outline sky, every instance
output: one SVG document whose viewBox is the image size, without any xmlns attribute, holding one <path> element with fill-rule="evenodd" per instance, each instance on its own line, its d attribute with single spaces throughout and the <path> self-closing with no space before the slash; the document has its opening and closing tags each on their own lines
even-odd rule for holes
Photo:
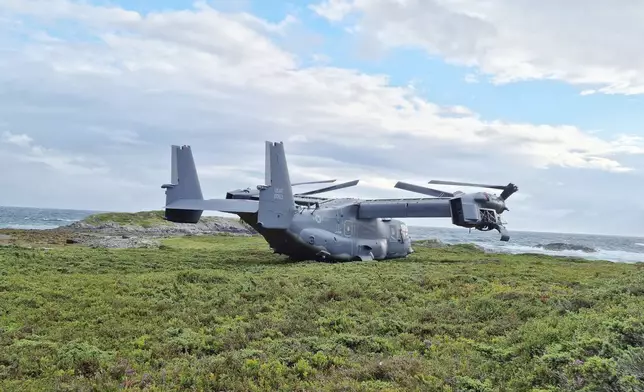
<svg viewBox="0 0 644 392">
<path fill-rule="evenodd" d="M 644 53 L 640 48 L 644 29 L 644 2 L 632 0 L 569 0 L 315 0 L 311 1 L 55 0 L 0 0 L 0 163 L 3 189 L 0 205 L 121 211 L 161 209 L 166 198 L 160 186 L 170 180 L 170 145 L 192 145 L 205 197 L 222 198 L 227 190 L 257 186 L 263 182 L 264 140 L 284 141 L 292 182 L 335 178 L 339 181 L 361 180 L 358 186 L 326 194 L 339 197 L 418 197 L 413 193 L 392 188 L 397 180 L 423 185 L 433 179 L 499 184 L 515 183 L 520 190 L 508 200 L 509 211 L 503 213 L 508 229 L 643 236 L 644 186 Z M 421 219 L 410 223 L 448 227 L 449 220 Z M 483 189 L 443 186 L 444 191 L 475 191 Z"/>
</svg>

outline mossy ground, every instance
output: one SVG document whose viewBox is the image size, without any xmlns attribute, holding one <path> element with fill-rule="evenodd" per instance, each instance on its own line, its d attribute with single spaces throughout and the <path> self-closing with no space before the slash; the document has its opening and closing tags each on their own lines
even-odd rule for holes
<svg viewBox="0 0 644 392">
<path fill-rule="evenodd" d="M 561 259 L 536 255 L 520 256 L 485 254 L 468 247 L 428 248 L 417 246 L 415 255 L 403 260 L 335 264 L 292 263 L 270 252 L 262 238 L 218 236 L 169 239 L 159 250 L 106 250 L 66 246 L 49 250 L 0 247 L 0 391 L 62 390 L 127 390 L 330 391 L 387 391 L 404 390 L 449 391 L 642 391 L 644 372 L 644 276 L 642 266 Z"/>
<path fill-rule="evenodd" d="M 172 222 L 165 220 L 163 210 L 154 210 L 150 211 L 144 211 L 132 213 L 116 212 L 94 214 L 87 217 L 80 222 L 92 225 L 99 225 L 109 223 L 115 223 L 122 226 L 139 226 L 145 228 L 164 226 L 173 226 Z M 207 223 L 210 221 L 229 221 L 237 223 L 243 227 L 252 231 L 253 230 L 249 225 L 237 218 L 227 218 L 211 216 L 203 216 L 200 220 L 201 223 Z"/>
<path fill-rule="evenodd" d="M 105 223 L 116 223 L 122 225 L 137 225 L 143 227 L 149 227 L 161 225 L 168 225 L 172 224 L 164 219 L 164 212 L 155 210 L 156 211 L 145 211 L 133 213 L 124 213 L 120 212 L 110 213 L 101 213 L 92 215 L 84 219 L 83 222 L 88 224 L 97 225 Z"/>
</svg>

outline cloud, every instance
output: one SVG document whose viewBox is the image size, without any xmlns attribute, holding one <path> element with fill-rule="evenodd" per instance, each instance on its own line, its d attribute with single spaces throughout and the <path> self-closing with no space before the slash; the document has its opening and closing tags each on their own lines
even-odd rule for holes
<svg viewBox="0 0 644 392">
<path fill-rule="evenodd" d="M 5 131 L 3 134 L 2 141 L 6 143 L 12 144 L 21 147 L 29 147 L 33 140 L 32 138 L 27 135 L 23 134 L 14 134 L 10 132 Z"/>
<path fill-rule="evenodd" d="M 334 22 L 348 21 L 349 27 L 369 45 L 382 48 L 407 47 L 421 48 L 431 54 L 443 57 L 451 63 L 479 68 L 483 74 L 491 75 L 494 83 L 507 83 L 525 80 L 557 80 L 584 87 L 585 95 L 592 92 L 611 94 L 644 94 L 644 55 L 640 49 L 644 28 L 644 8 L 641 2 L 628 0 L 604 1 L 599 0 L 573 1 L 544 0 L 536 2 L 527 0 L 413 0 L 406 1 L 388 0 L 327 0 L 310 7 L 320 15 Z"/>
<path fill-rule="evenodd" d="M 109 171 L 108 167 L 104 166 L 100 159 L 94 159 L 82 156 L 77 156 L 65 154 L 33 143 L 34 141 L 31 137 L 25 134 L 14 134 L 10 132 L 4 132 L 2 140 L 4 143 L 20 147 L 18 151 L 13 150 L 5 152 L 7 156 L 15 158 L 17 162 L 30 162 L 44 164 L 48 169 L 52 169 L 68 175 L 87 174 L 105 174 Z"/>
<path fill-rule="evenodd" d="M 423 98 L 413 88 L 393 85 L 386 74 L 373 74 L 321 64 L 306 66 L 299 56 L 280 45 L 293 29 L 302 29 L 301 22 L 289 15 L 275 24 L 243 12 L 223 13 L 201 2 L 189 10 L 140 13 L 115 7 L 103 7 L 62 0 L 44 1 L 0 0 L 0 16 L 16 21 L 30 20 L 0 31 L 0 43 L 13 55 L 0 57 L 0 115 L 7 129 L 18 129 L 29 139 L 10 133 L 0 163 L 9 164 L 9 153 L 27 163 L 9 177 L 10 201 L 41 203 L 49 199 L 59 207 L 128 210 L 160 208 L 164 198 L 160 185 L 169 179 L 170 144 L 192 144 L 199 171 L 203 172 L 202 187 L 208 197 L 223 196 L 227 190 L 252 186 L 263 177 L 264 140 L 285 140 L 293 181 L 336 178 L 340 181 L 361 178 L 361 186 L 333 193 L 363 197 L 408 197 L 417 195 L 391 188 L 397 179 L 423 184 L 433 178 L 483 182 L 517 182 L 531 206 L 510 217 L 525 226 L 534 227 L 534 209 L 561 203 L 560 209 L 579 208 L 577 193 L 587 192 L 590 185 L 581 184 L 568 194 L 553 195 L 544 185 L 547 181 L 568 181 L 570 177 L 608 175 L 627 181 L 637 174 L 644 148 L 641 138 L 625 135 L 610 140 L 571 125 L 544 125 L 482 120 L 478 114 L 463 106 L 442 107 Z M 619 195 L 609 194 L 602 200 L 583 200 L 591 206 L 620 201 Z M 74 34 L 59 33 L 60 25 L 73 26 Z M 19 142 L 23 150 L 12 149 Z"/>
<path fill-rule="evenodd" d="M 93 127 L 89 127 L 87 131 L 106 137 L 107 139 L 116 143 L 123 144 L 134 144 L 132 145 L 144 144 L 139 138 L 139 136 L 137 132 L 131 130 L 121 129 L 106 129 L 99 126 L 95 126 Z"/>
</svg>

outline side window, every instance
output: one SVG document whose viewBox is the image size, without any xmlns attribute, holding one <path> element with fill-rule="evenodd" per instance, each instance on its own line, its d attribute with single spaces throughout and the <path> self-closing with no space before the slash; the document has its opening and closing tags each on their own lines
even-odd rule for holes
<svg viewBox="0 0 644 392">
<path fill-rule="evenodd" d="M 344 235 L 348 237 L 351 237 L 352 235 L 353 222 L 349 220 L 346 220 L 344 223 Z"/>
</svg>

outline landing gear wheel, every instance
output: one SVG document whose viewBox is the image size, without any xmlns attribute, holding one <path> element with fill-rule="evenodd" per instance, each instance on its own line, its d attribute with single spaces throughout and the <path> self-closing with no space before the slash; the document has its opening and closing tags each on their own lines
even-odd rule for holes
<svg viewBox="0 0 644 392">
<path fill-rule="evenodd" d="M 321 262 L 329 262 L 330 260 L 330 253 L 329 253 L 325 251 L 321 251 L 316 254 L 316 261 Z"/>
</svg>

